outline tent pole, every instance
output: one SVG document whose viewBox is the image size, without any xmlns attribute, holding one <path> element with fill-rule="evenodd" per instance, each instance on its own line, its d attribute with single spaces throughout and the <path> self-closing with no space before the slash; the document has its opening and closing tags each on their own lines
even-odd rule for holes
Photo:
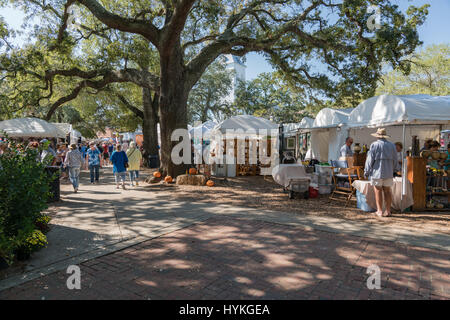
<svg viewBox="0 0 450 320">
<path fill-rule="evenodd" d="M 403 140 L 402 159 L 402 186 L 401 203 L 403 203 L 403 199 L 407 194 L 406 185 L 407 187 L 407 177 L 405 157 L 406 136 L 406 124 L 403 124 Z M 402 207 L 401 209 L 402 213 L 404 209 Z"/>
</svg>

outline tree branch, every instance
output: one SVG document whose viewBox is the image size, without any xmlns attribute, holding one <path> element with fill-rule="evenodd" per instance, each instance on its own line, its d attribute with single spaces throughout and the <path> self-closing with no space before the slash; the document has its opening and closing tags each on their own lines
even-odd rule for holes
<svg viewBox="0 0 450 320">
<path fill-rule="evenodd" d="M 150 22 L 145 20 L 140 19 L 136 19 L 126 18 L 115 14 L 110 12 L 103 7 L 98 1 L 94 0 L 68 0 L 71 1 L 76 1 L 88 8 L 93 15 L 99 20 L 106 25 L 111 28 L 126 32 L 128 32 L 142 35 L 152 43 L 155 47 L 159 48 L 160 44 L 160 30 Z"/>
</svg>

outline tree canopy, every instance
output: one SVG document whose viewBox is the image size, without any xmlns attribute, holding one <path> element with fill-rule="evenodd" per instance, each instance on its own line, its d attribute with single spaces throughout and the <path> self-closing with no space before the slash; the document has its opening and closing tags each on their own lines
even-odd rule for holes
<svg viewBox="0 0 450 320">
<path fill-rule="evenodd" d="M 34 105 L 46 110 L 47 118 L 58 108 L 76 98 L 82 93 L 96 94 L 112 83 L 132 82 L 145 90 L 151 90 L 158 102 L 162 144 L 161 148 L 163 169 L 175 176 L 185 169 L 172 164 L 170 157 L 175 142 L 171 142 L 171 133 L 178 128 L 186 128 L 188 119 L 187 104 L 189 94 L 210 65 L 223 54 L 243 56 L 250 52 L 258 52 L 266 57 L 290 85 L 292 90 L 312 100 L 328 99 L 353 103 L 374 94 L 384 63 L 408 72 L 410 68 L 409 57 L 420 43 L 416 28 L 424 22 L 428 5 L 419 8 L 412 6 L 404 13 L 388 0 L 186 0 L 160 1 L 138 0 L 133 1 L 63 0 L 10 0 L 14 4 L 21 8 L 31 17 L 39 18 L 42 23 L 34 28 L 35 43 L 1 56 L 0 64 L 3 77 L 18 79 L 7 85 L 3 96 L 19 99 L 22 107 Z M 380 7 L 381 23 L 379 30 L 372 30 L 368 22 L 372 14 L 367 10 L 372 4 Z M 158 68 L 143 67 L 139 62 L 147 62 L 152 55 Z"/>
<path fill-rule="evenodd" d="M 450 44 L 440 44 L 427 47 L 411 57 L 412 64 L 410 74 L 405 74 L 399 70 L 394 70 L 383 76 L 377 89 L 377 94 L 390 94 L 399 95 L 414 94 L 445 95 L 450 95 Z"/>
</svg>

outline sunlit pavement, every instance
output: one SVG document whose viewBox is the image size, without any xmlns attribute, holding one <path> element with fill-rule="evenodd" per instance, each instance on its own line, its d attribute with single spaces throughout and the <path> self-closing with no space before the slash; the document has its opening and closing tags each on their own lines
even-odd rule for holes
<svg viewBox="0 0 450 320">
<path fill-rule="evenodd" d="M 315 217 L 261 210 L 203 203 L 182 202 L 158 194 L 156 187 L 143 186 L 129 190 L 115 190 L 110 169 L 102 170 L 101 184 L 86 184 L 88 174 L 84 172 L 79 194 L 72 193 L 69 185 L 62 186 L 63 200 L 57 207 L 58 211 L 49 234 L 49 246 L 33 256 L 27 267 L 27 273 L 0 282 L 0 299 L 446 299 L 450 298 L 450 263 L 449 236 L 444 234 L 415 234 L 408 231 L 326 217 Z M 81 290 L 68 290 L 66 282 L 69 276 L 66 272 L 68 265 L 78 265 L 81 269 Z M 367 268 L 376 264 L 381 270 L 381 290 L 369 290 L 367 286 Z"/>
<path fill-rule="evenodd" d="M 65 271 L 57 272 L 1 292 L 0 299 L 446 299 L 450 298 L 450 252 L 395 244 L 391 242 L 379 242 L 369 239 L 259 221 L 218 217 L 128 248 L 81 264 L 81 290 L 67 290 L 66 281 L 69 276 Z M 381 290 L 371 290 L 367 289 L 367 268 L 375 263 L 381 270 Z"/>
</svg>

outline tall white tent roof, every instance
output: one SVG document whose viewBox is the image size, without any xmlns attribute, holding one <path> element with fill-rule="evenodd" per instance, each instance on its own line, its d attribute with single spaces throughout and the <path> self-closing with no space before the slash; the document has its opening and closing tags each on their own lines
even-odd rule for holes
<svg viewBox="0 0 450 320">
<path fill-rule="evenodd" d="M 189 133 L 192 138 L 196 132 L 201 132 L 204 137 L 205 138 L 209 138 L 209 135 L 212 129 L 216 126 L 217 126 L 217 122 L 211 121 L 207 121 L 202 124 L 196 127 L 192 127 L 189 129 Z"/>
<path fill-rule="evenodd" d="M 61 133 L 61 138 L 65 138 L 66 136 L 72 132 L 72 125 L 68 123 L 51 123 L 55 126 L 56 126 Z"/>
<path fill-rule="evenodd" d="M 307 117 L 304 117 L 301 122 L 300 124 L 300 128 L 305 129 L 307 129 L 313 127 L 314 123 L 315 120 L 311 118 Z"/>
<path fill-rule="evenodd" d="M 213 132 L 219 131 L 224 134 L 225 134 L 227 130 L 237 130 L 242 129 L 244 132 L 248 130 L 253 130 L 258 133 L 262 130 L 278 130 L 278 124 L 266 119 L 253 116 L 249 115 L 238 115 L 240 116 L 235 116 L 223 121 L 215 127 L 214 126 Z"/>
<path fill-rule="evenodd" d="M 312 128 L 325 128 L 338 127 L 339 125 L 346 124 L 348 120 L 350 113 L 355 109 L 339 109 L 323 108 L 317 115 L 314 121 Z"/>
<path fill-rule="evenodd" d="M 52 138 L 57 138 L 61 137 L 62 132 L 54 125 L 45 121 L 41 119 L 35 118 L 18 118 L 0 122 L 0 136 L 4 132 L 10 137 L 26 137 L 45 138 L 43 137 Z"/>
<path fill-rule="evenodd" d="M 437 124 L 441 123 L 446 124 L 450 122 L 450 96 L 410 95 L 381 95 L 366 100 L 359 105 L 349 116 L 349 126 L 354 127 L 372 126 L 372 127 L 393 125 L 405 123 L 414 124 Z"/>
</svg>

